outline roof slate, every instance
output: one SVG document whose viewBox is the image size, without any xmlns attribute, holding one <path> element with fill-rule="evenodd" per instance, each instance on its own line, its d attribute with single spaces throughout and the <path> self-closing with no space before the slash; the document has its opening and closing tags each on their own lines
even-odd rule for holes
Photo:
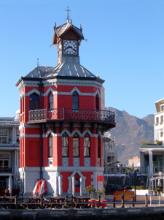
<svg viewBox="0 0 164 220">
<path fill-rule="evenodd" d="M 77 33 L 75 34 L 78 34 L 81 39 L 84 39 L 84 37 L 82 33 L 82 30 L 73 25 L 71 22 L 66 22 L 66 23 L 57 27 L 55 27 L 55 34 L 59 37 L 61 37 L 66 31 L 67 33 L 67 30 L 71 29 Z"/>
</svg>

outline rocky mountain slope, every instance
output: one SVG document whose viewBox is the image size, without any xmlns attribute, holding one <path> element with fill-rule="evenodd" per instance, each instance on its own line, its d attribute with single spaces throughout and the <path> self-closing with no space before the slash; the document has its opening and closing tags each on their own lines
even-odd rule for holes
<svg viewBox="0 0 164 220">
<path fill-rule="evenodd" d="M 112 129 L 111 134 L 112 132 L 112 137 L 114 138 L 117 150 L 117 156 L 119 161 L 123 163 L 126 163 L 128 159 L 132 157 L 133 156 L 139 155 L 139 150 L 141 143 L 146 142 L 153 142 L 154 135 L 153 126 L 153 115 L 149 115 L 141 119 L 129 114 L 125 111 L 121 111 L 113 108 L 111 110 L 115 112 L 116 118 L 116 128 Z"/>
</svg>

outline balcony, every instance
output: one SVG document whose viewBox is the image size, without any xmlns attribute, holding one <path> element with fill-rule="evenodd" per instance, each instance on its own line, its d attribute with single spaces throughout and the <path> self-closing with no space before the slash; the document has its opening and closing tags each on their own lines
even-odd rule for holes
<svg viewBox="0 0 164 220">
<path fill-rule="evenodd" d="M 6 167 L 0 167 L 0 173 L 12 173 L 12 168 Z"/>
<path fill-rule="evenodd" d="M 84 122 L 91 122 L 102 123 L 108 125 L 109 128 L 115 127 L 115 116 L 114 112 L 107 110 L 102 110 L 98 111 L 92 110 L 83 110 L 75 111 L 67 109 L 54 109 L 53 111 L 49 111 L 46 109 L 38 109 L 36 110 L 30 110 L 29 113 L 29 118 L 28 123 L 41 123 L 53 121 L 57 121 Z"/>
</svg>

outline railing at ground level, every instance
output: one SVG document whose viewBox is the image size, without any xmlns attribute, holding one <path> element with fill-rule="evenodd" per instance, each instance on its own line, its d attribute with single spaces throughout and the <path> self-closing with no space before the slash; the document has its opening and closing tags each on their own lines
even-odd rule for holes
<svg viewBox="0 0 164 220">
<path fill-rule="evenodd" d="M 52 111 L 48 111 L 48 109 L 38 109 L 36 110 L 30 110 L 29 113 L 29 122 L 35 122 L 51 120 L 66 120 L 85 121 L 96 121 L 102 122 L 109 123 L 114 126 L 115 124 L 115 113 L 109 110 L 101 110 L 97 111 L 93 110 L 83 110 L 75 111 L 67 109 L 53 109 Z"/>
<path fill-rule="evenodd" d="M 100 197 L 97 199 L 91 199 L 88 197 L 74 197 L 72 196 L 71 198 L 65 197 L 27 197 L 5 196 L 1 196 L 0 199 L 0 208 L 11 209 L 23 209 L 28 208 L 28 209 L 49 208 L 101 208 L 119 208 L 140 207 L 155 207 L 164 206 L 164 197 L 145 195 L 146 196 L 138 197 L 132 197 L 127 200 L 123 195 L 120 199 L 112 196 L 112 199 L 100 199 Z"/>
</svg>

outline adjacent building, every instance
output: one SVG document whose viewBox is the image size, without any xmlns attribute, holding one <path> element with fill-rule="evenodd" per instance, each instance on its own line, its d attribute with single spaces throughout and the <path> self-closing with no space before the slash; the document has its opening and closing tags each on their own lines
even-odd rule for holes
<svg viewBox="0 0 164 220">
<path fill-rule="evenodd" d="M 158 100 L 155 104 L 156 108 L 156 112 L 154 118 L 154 139 L 155 143 L 159 144 L 164 145 L 164 99 L 160 99 L 162 100 Z"/>
<path fill-rule="evenodd" d="M 47 181 L 48 193 L 55 196 L 71 194 L 76 195 L 85 195 L 87 187 L 91 185 L 97 190 L 103 189 L 104 173 L 104 151 L 103 136 L 104 132 L 115 126 L 115 118 L 114 113 L 109 110 L 105 110 L 104 103 L 104 91 L 103 84 L 104 80 L 90 72 L 90 71 L 80 64 L 79 50 L 81 41 L 84 39 L 82 28 L 75 27 L 69 19 L 64 24 L 54 27 L 54 32 L 53 43 L 57 48 L 58 58 L 56 67 L 37 66 L 28 74 L 24 77 L 21 77 L 17 84 L 20 94 L 20 176 L 22 187 L 21 191 L 25 194 L 31 194 L 38 179 L 43 179 Z"/>
<path fill-rule="evenodd" d="M 6 189 L 11 193 L 13 189 L 18 187 L 19 179 L 19 170 L 18 172 L 19 164 L 19 118 L 7 117 L 0 117 L 0 195 L 3 195 Z"/>
<path fill-rule="evenodd" d="M 116 146 L 113 139 L 112 140 L 111 133 L 109 132 L 105 132 L 103 140 L 104 140 L 104 150 L 105 154 L 104 155 L 104 173 L 107 174 L 112 174 L 117 172 L 118 168 L 118 162 L 117 157 Z"/>
<path fill-rule="evenodd" d="M 164 99 L 161 99 L 155 103 L 156 108 L 156 112 L 154 116 L 154 143 L 143 144 L 140 148 L 140 154 L 141 172 L 147 174 L 149 178 L 149 187 L 154 190 L 155 189 L 156 191 L 157 187 L 162 187 L 162 191 L 164 192 L 164 133 L 163 135 L 164 129 L 164 120 L 163 122 L 164 114 Z"/>
</svg>

